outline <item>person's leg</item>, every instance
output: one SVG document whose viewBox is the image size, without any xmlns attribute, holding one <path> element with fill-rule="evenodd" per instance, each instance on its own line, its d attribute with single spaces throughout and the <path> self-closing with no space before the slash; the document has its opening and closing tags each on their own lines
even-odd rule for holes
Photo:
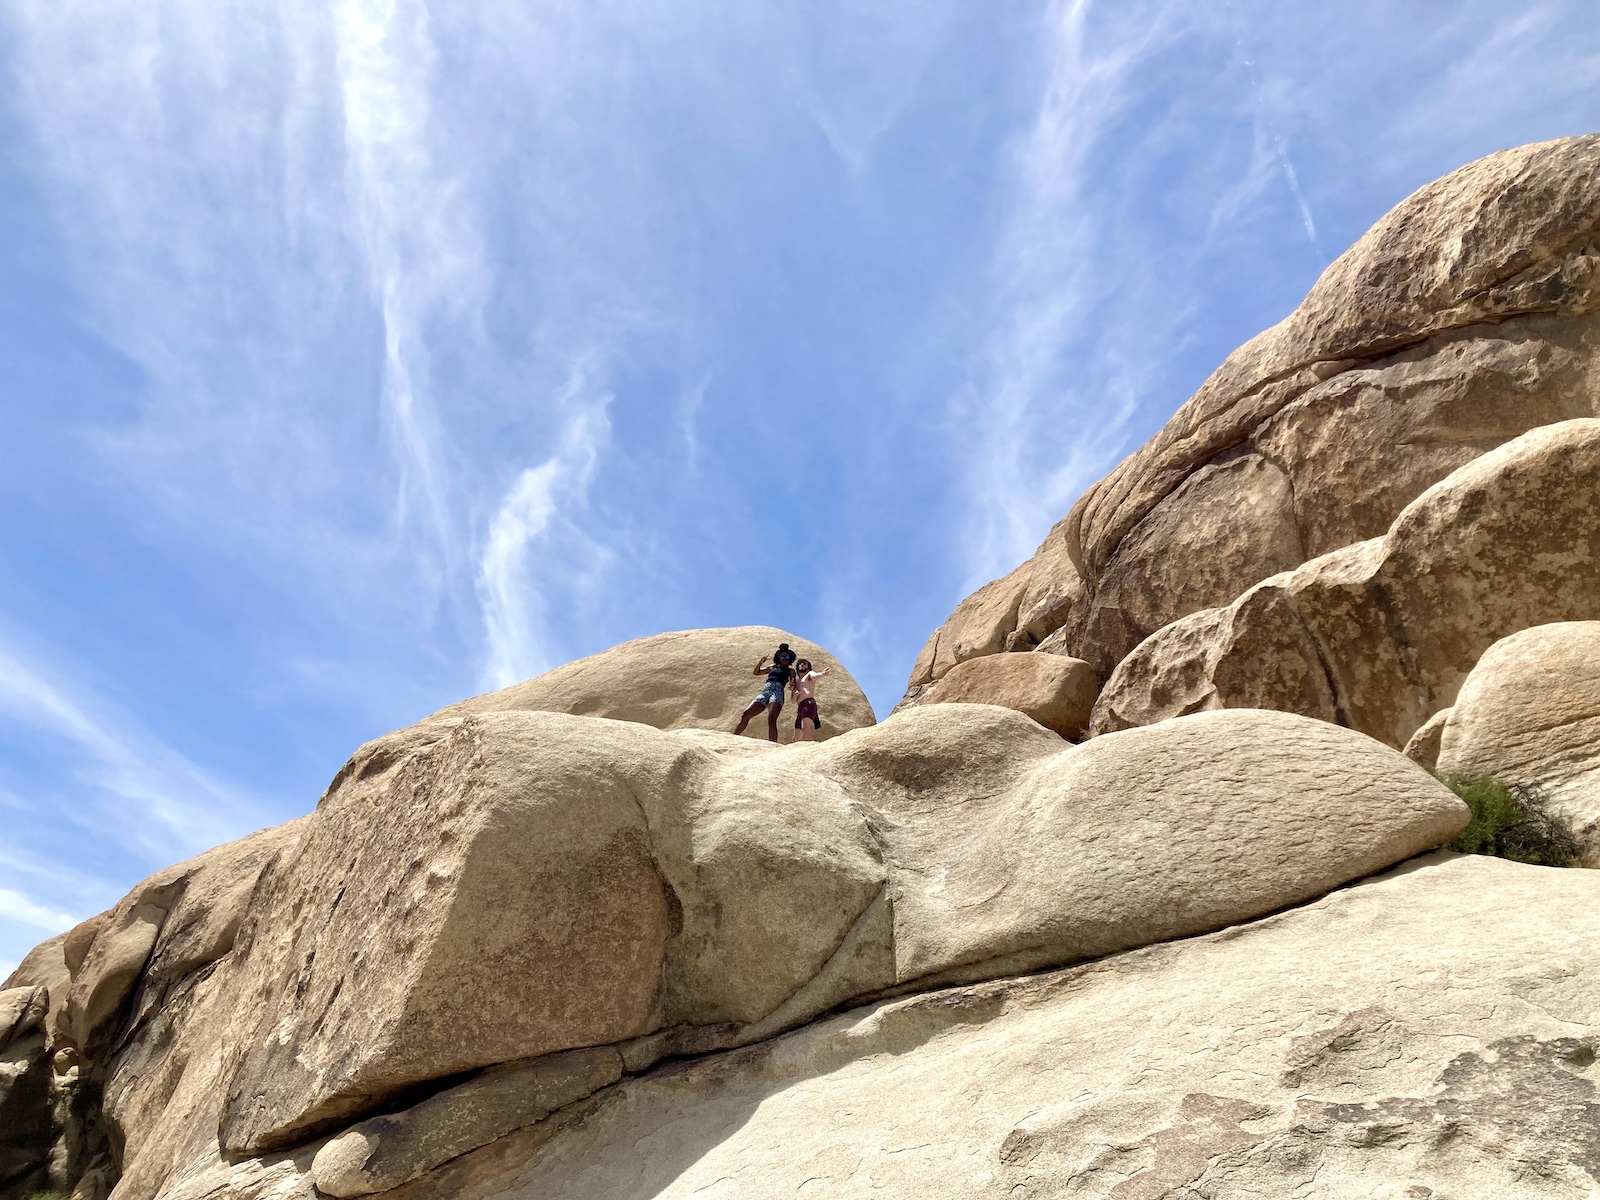
<svg viewBox="0 0 1600 1200">
<path fill-rule="evenodd" d="M 762 711 L 766 706 L 764 702 L 758 699 L 752 702 L 742 714 L 738 724 L 734 731 L 736 735 L 744 733 L 751 718 Z"/>
<path fill-rule="evenodd" d="M 783 702 L 778 702 L 768 707 L 768 716 L 769 740 L 774 743 L 778 742 L 778 719 L 783 707 Z"/>
</svg>

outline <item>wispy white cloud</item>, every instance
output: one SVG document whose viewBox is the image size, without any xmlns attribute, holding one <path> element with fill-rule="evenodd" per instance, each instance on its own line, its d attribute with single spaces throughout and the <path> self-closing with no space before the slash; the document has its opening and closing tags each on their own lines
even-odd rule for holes
<svg viewBox="0 0 1600 1200">
<path fill-rule="evenodd" d="M 803 15 L 805 67 L 801 77 L 808 112 L 840 159 L 856 174 L 867 168 L 876 144 L 895 125 L 912 101 L 930 59 L 946 32 L 955 0 L 877 0 L 870 5 L 824 0 L 794 10 Z M 850 37 L 839 36 L 841 28 L 849 28 Z"/>
<path fill-rule="evenodd" d="M 1452 160 L 1484 149 L 1463 150 L 1483 137 L 1485 97 L 1492 97 L 1496 123 L 1516 124 L 1561 112 L 1576 97 L 1589 112 L 1584 125 L 1548 124 L 1546 137 L 1591 131 L 1595 126 L 1593 96 L 1600 83 L 1600 58 L 1592 35 L 1594 12 L 1586 0 L 1531 0 L 1520 5 L 1450 9 L 1431 27 L 1429 40 L 1449 54 L 1437 72 L 1421 73 L 1383 129 L 1374 148 L 1390 171 L 1425 149 L 1441 150 Z"/>
<path fill-rule="evenodd" d="M 478 585 L 487 641 L 486 682 L 491 687 L 506 686 L 556 665 L 545 612 L 552 593 L 582 590 L 591 576 L 609 560 L 609 552 L 570 518 L 563 518 L 564 510 L 582 505 L 611 431 L 607 413 L 612 395 L 592 388 L 585 364 L 578 364 L 555 404 L 567 414 L 559 448 L 542 463 L 521 470 L 491 519 L 479 560 Z"/>
<path fill-rule="evenodd" d="M 393 444 L 401 467 L 400 516 L 403 524 L 416 507 L 439 555 L 449 559 L 455 542 L 441 429 L 429 393 L 425 331 L 429 319 L 443 310 L 462 310 L 480 295 L 487 276 L 472 208 L 462 194 L 462 180 L 444 165 L 431 109 L 437 59 L 424 0 L 342 0 L 333 11 L 348 183 L 355 227 L 384 327 L 382 397 Z"/>
<path fill-rule="evenodd" d="M 1137 362 L 1111 359 L 1091 364 L 1093 348 L 1081 339 L 1108 281 L 1096 273 L 1119 266 L 1101 247 L 1108 213 L 1089 202 L 1093 156 L 1111 125 L 1136 97 L 1129 80 L 1137 65 L 1171 38 L 1170 24 L 1162 10 L 1141 9 L 1139 23 L 1091 37 L 1092 0 L 1063 0 L 1050 6 L 1044 24 L 1042 87 L 1035 115 L 1006 156 L 1010 211 L 993 261 L 994 295 L 985 343 L 972 387 L 959 403 L 960 451 L 965 457 L 971 512 L 967 540 L 967 583 L 974 584 L 1004 572 L 1032 552 L 1043 533 L 1103 469 L 1122 444 L 1122 430 L 1137 401 Z M 1069 352 L 1076 372 L 1067 371 Z"/>
<path fill-rule="evenodd" d="M 83 804 L 59 811 L 95 838 L 108 840 L 148 864 L 160 864 L 205 849 L 268 823 L 263 802 L 220 779 L 156 738 L 120 709 L 26 660 L 14 647 L 0 643 L 0 719 L 54 740 L 70 774 L 82 784 Z"/>
<path fill-rule="evenodd" d="M 0 919 L 10 920 L 44 931 L 48 936 L 61 932 L 77 924 L 81 917 L 48 907 L 13 889 L 0 887 Z M 0 967 L 0 978 L 10 971 Z"/>
</svg>

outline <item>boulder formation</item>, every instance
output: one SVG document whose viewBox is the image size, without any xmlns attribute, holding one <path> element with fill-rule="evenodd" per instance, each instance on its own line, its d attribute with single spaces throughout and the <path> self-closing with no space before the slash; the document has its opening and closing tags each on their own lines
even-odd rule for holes
<svg viewBox="0 0 1600 1200">
<path fill-rule="evenodd" d="M 1077 968 L 900 998 L 848 1012 L 757 1047 L 627 1081 L 536 1127 L 453 1161 L 395 1198 L 563 1200 L 779 1196 L 981 1198 L 1331 1197 L 1584 1200 L 1595 1193 L 1600 1128 L 1595 996 L 1600 993 L 1600 965 L 1580 948 L 1600 939 L 1600 875 L 1443 854 L 1307 906 L 1221 934 L 1144 949 Z"/>
<path fill-rule="evenodd" d="M 144 883 L 96 926 L 70 986 L 65 1038 L 99 1085 L 122 1197 L 183 1196 L 190 1180 L 227 1163 L 281 1164 L 328 1195 L 359 1195 L 409 1186 L 446 1162 L 677 1056 L 711 1054 L 763 1042 L 845 1003 L 1038 970 L 1237 924 L 1304 901 L 1444 842 L 1466 823 L 1466 807 L 1416 765 L 1362 735 L 1288 713 L 1212 712 L 1075 745 L 1003 706 L 931 704 L 822 744 L 784 746 L 564 713 L 510 710 L 432 719 L 362 750 L 306 819 L 223 848 Z"/>
<path fill-rule="evenodd" d="M 1526 629 L 1494 643 L 1477 662 L 1440 725 L 1435 761 L 1440 772 L 1463 777 L 1486 777 L 1535 788 L 1546 800 L 1552 814 L 1563 820 L 1586 848 L 1582 865 L 1600 868 L 1600 620 L 1548 624 Z"/>
<path fill-rule="evenodd" d="M 1144 638 L 1190 613 L 1227 605 L 1255 583 L 1339 548 L 1380 536 L 1424 490 L 1480 455 L 1538 426 L 1600 414 L 1600 134 L 1505 150 L 1462 168 L 1407 197 L 1327 269 L 1295 313 L 1235 351 L 1155 437 L 1087 491 L 1030 562 L 968 600 L 929 641 L 943 656 L 924 651 L 908 681 L 913 694 L 964 658 L 1042 645 L 1090 662 L 1104 678 Z M 1035 599 L 1029 625 L 1022 622 L 1024 585 Z"/>
<path fill-rule="evenodd" d="M 28 1193 L 46 1187 L 49 1155 L 54 1138 L 50 1092 L 51 1063 L 45 1026 L 49 1007 L 49 990 L 41 985 L 26 985 L 0 990 L 0 1188 Z"/>
<path fill-rule="evenodd" d="M 1100 686 L 1093 668 L 1080 660 L 1053 654 L 998 654 L 964 660 L 903 703 L 905 707 L 935 703 L 987 703 L 1014 709 L 1071 741 L 1081 740 L 1087 731 Z"/>
<path fill-rule="evenodd" d="M 785 642 L 817 669 L 831 671 L 817 691 L 822 722 L 817 741 L 875 723 L 874 711 L 858 683 L 830 652 L 789 632 L 766 626 L 678 631 L 637 639 L 565 665 L 530 680 L 455 704 L 435 715 L 441 717 L 500 711 L 550 711 L 636 722 L 665 730 L 694 729 L 732 732 L 743 711 L 760 692 L 765 679 L 752 674 L 756 662 Z M 794 704 L 789 704 L 780 721 L 780 740 L 789 740 L 794 729 Z M 765 716 L 755 718 L 745 736 L 767 738 Z"/>
<path fill-rule="evenodd" d="M 804 1195 L 1215 1200 L 1295 1195 L 1403 1200 L 1589 1199 L 1600 1189 L 1600 874 L 1434 852 L 1466 826 L 1469 810 L 1429 769 L 1540 788 L 1563 819 L 1600 844 L 1600 349 L 1600 135 L 1504 151 L 1419 190 L 1328 269 L 1295 313 L 1233 354 L 1159 434 L 1086 494 L 1025 564 L 966 599 L 923 648 L 901 707 L 883 724 L 833 657 L 777 629 L 697 630 L 645 638 L 450 708 L 358 748 L 308 815 L 155 874 L 111 909 L 37 948 L 0 988 L 0 1200 L 52 1189 L 73 1200 L 490 1200 Z M 781 745 L 728 732 L 761 683 L 751 671 L 782 640 L 834 673 L 821 691 L 824 742 Z"/>
<path fill-rule="evenodd" d="M 1213 707 L 1267 707 L 1298 712 L 1362 730 L 1398 748 L 1435 712 L 1449 705 L 1481 654 L 1500 639 L 1530 626 L 1600 617 L 1600 419 L 1580 419 L 1538 428 L 1467 464 L 1409 504 L 1384 537 L 1346 547 L 1253 586 L 1229 606 L 1182 617 L 1145 640 L 1116 667 L 1097 703 L 1091 730 L 1102 733 Z"/>
</svg>

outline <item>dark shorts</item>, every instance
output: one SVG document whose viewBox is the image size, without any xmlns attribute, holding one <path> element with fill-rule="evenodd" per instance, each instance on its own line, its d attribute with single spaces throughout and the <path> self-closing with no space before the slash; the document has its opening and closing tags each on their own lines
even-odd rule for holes
<svg viewBox="0 0 1600 1200">
<path fill-rule="evenodd" d="M 820 729 L 820 720 L 818 714 L 817 700 L 813 697 L 800 700 L 795 725 L 796 730 L 802 728 L 802 723 L 808 719 L 812 721 L 814 729 Z"/>
</svg>

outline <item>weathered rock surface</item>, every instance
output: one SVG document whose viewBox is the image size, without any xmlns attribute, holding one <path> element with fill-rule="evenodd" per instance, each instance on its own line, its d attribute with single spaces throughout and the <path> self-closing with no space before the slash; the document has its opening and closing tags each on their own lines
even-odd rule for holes
<svg viewBox="0 0 1600 1200">
<path fill-rule="evenodd" d="M 36 1185 L 112 1200 L 839 1195 L 1456 1200 L 1600 1195 L 1600 876 L 1435 854 L 1375 882 L 1344 886 L 1444 842 L 1466 823 L 1466 807 L 1416 763 L 1536 785 L 1600 844 L 1600 191 L 1600 134 L 1495 154 L 1409 197 L 1323 275 L 1296 313 L 1234 354 L 1156 437 L 1083 498 L 1028 562 L 968 598 L 926 644 L 899 710 L 882 724 L 831 656 L 777 629 L 697 630 L 640 640 L 458 706 L 359 748 L 308 817 L 156 874 L 117 905 L 36 951 L 0 992 L 0 1199 Z M 834 673 L 821 695 L 826 744 L 776 746 L 727 733 L 760 684 L 751 667 L 782 640 Z"/>
<path fill-rule="evenodd" d="M 903 998 L 848 1012 L 764 1044 L 628 1079 L 543 1123 L 456 1159 L 390 1194 L 397 1200 L 639 1200 L 676 1197 L 854 1196 L 1244 1200 L 1248 1197 L 1587 1200 L 1600 1184 L 1600 1069 L 1596 1065 L 1600 968 L 1589 948 L 1600 938 L 1600 875 L 1441 854 L 1302 908 L 1215 935 L 1143 949 L 1067 970 Z M 164 1200 L 311 1195 L 289 1162 L 211 1168 L 206 1188 L 169 1192 Z M 242 1185 L 275 1174 L 278 1186 Z"/>
<path fill-rule="evenodd" d="M 930 636 L 913 667 L 909 686 L 914 689 L 940 679 L 958 663 L 971 658 L 998 653 L 1005 649 L 1007 637 L 1016 629 L 1019 609 L 1030 582 L 1030 565 L 1026 563 L 1008 575 L 985 585 L 963 601 L 941 627 Z"/>
<path fill-rule="evenodd" d="M 1532 784 L 1547 798 L 1552 813 L 1565 821 L 1587 848 L 1582 865 L 1600 867 L 1600 620 L 1541 625 L 1506 637 L 1489 648 L 1470 672 L 1442 728 L 1436 762 L 1441 771 L 1471 777 L 1488 776 L 1509 784 Z"/>
<path fill-rule="evenodd" d="M 64 1041 L 82 1050 L 96 1052 L 118 1032 L 118 1023 L 139 1020 L 162 1005 L 166 987 L 229 952 L 263 867 L 298 836 L 300 822 L 292 822 L 222 846 L 150 876 L 107 913 L 68 932 L 64 946 L 72 981 L 63 1018 Z"/>
<path fill-rule="evenodd" d="M 1079 660 L 1052 654 L 1011 653 L 968 659 L 956 665 L 943 678 L 924 689 L 905 706 L 935 703 L 970 703 L 993 704 L 1015 709 L 1068 740 L 1078 740 L 1085 734 L 1098 691 L 1098 679 L 1092 667 Z"/>
<path fill-rule="evenodd" d="M 723 1046 L 792 1025 L 851 998 L 933 977 L 972 977 L 1066 961 L 1221 925 L 1298 901 L 1448 839 L 1465 821 L 1465 808 L 1422 771 L 1364 737 L 1279 713 L 1222 713 L 1073 749 L 1020 714 L 990 706 L 932 705 L 824 745 L 727 756 L 637 724 L 529 712 L 481 713 L 369 780 L 351 776 L 326 798 L 260 904 L 241 1003 L 259 1013 L 230 1086 L 221 1129 L 226 1150 L 252 1154 L 293 1144 L 363 1114 L 404 1089 L 490 1064 L 662 1034 L 656 1053 L 680 1052 L 672 1039 L 710 1029 Z"/>
<path fill-rule="evenodd" d="M 1464 466 L 1406 507 L 1386 536 L 1334 552 L 1251 588 L 1230 606 L 1187 616 L 1151 636 L 1118 666 L 1097 700 L 1092 733 L 1146 724 L 1177 714 L 1221 707 L 1271 707 L 1355 727 L 1400 748 L 1432 713 L 1452 704 L 1467 674 L 1490 644 L 1521 629 L 1550 622 L 1600 619 L 1600 420 L 1580 419 L 1536 429 Z"/>
<path fill-rule="evenodd" d="M 1413 733 L 1403 749 L 1403 753 L 1412 760 L 1428 768 L 1434 768 L 1437 764 L 1444 725 L 1452 711 L 1447 708 L 1436 712 Z"/>
<path fill-rule="evenodd" d="M 440 1093 L 399 1114 L 369 1119 L 334 1137 L 318 1150 L 311 1166 L 318 1191 L 343 1199 L 393 1189 L 456 1157 L 540 1121 L 556 1111 L 618 1081 L 624 1069 L 623 1056 L 613 1047 L 597 1047 L 558 1054 L 525 1063 L 495 1067 L 464 1083 Z"/>
<path fill-rule="evenodd" d="M 1006 650 L 1027 650 L 1040 643 L 1053 632 L 1070 624 L 1084 607 L 1086 599 L 1082 580 L 1071 558 L 1067 537 L 1067 524 L 1064 518 L 1050 532 L 1028 562 L 1028 581 L 1019 602 L 1015 628 L 1006 638 Z"/>
<path fill-rule="evenodd" d="M 25 1194 L 45 1188 L 45 1169 L 54 1139 L 49 1096 L 50 1064 L 44 1029 L 49 1008 L 48 988 L 34 985 L 0 990 L 0 1194 L 16 1191 Z"/>
<path fill-rule="evenodd" d="M 1037 969 L 1229 925 L 1312 897 L 1446 840 L 1465 822 L 1465 808 L 1427 773 L 1362 735 L 1279 712 L 1217 712 L 1072 746 L 1017 712 L 988 705 L 932 704 L 824 744 L 777 747 L 724 735 L 537 711 L 494 712 L 426 723 L 358 754 L 310 818 L 220 849 L 146 882 L 96 926 L 73 983 L 75 1029 L 87 1029 L 120 1171 L 116 1200 L 188 1194 L 228 1159 L 249 1158 L 226 1186 L 301 1188 L 314 1164 L 330 1195 L 386 1189 L 662 1058 L 756 1043 L 855 999 Z M 171 893 L 142 968 L 115 970 L 142 905 Z M 560 1067 L 596 1047 L 611 1047 L 581 1071 Z"/>
<path fill-rule="evenodd" d="M 1236 350 L 1154 438 L 1086 492 L 1057 530 L 1084 583 L 1079 604 L 1058 609 L 1061 649 L 1107 673 L 1147 635 L 1192 612 L 1227 604 L 1259 580 L 1345 545 L 1381 535 L 1407 503 L 1467 461 L 1530 429 L 1571 418 L 1600 416 L 1600 328 L 1596 236 L 1600 228 L 1600 134 L 1507 150 L 1464 167 L 1409 196 L 1328 268 L 1293 315 Z M 1009 641 L 1010 647 L 1047 642 L 1050 631 L 1035 627 Z M 1050 574 L 1044 549 L 1019 571 Z"/>
<path fill-rule="evenodd" d="M 831 674 L 817 689 L 822 722 L 817 741 L 875 723 L 872 707 L 857 682 L 830 652 L 793 634 L 766 625 L 671 632 L 634 640 L 557 668 L 528 681 L 452 705 L 434 716 L 449 719 L 477 713 L 508 711 L 550 711 L 636 722 L 664 730 L 697 729 L 731 732 L 765 682 L 751 673 L 761 655 L 771 656 L 780 643 L 787 643 L 800 655 Z M 794 705 L 789 703 L 780 719 L 780 737 L 787 740 L 793 731 Z M 765 738 L 768 731 L 764 714 L 752 721 L 746 736 Z"/>
<path fill-rule="evenodd" d="M 86 1200 L 105 1196 L 117 1178 L 116 1158 L 131 1166 L 170 1145 L 168 1103 L 180 1081 L 203 1057 L 220 1055 L 221 1037 L 206 1045 L 174 1043 L 196 985 L 229 952 L 259 876 L 273 857 L 295 839 L 300 821 L 222 846 L 146 879 L 115 907 L 34 949 L 8 981 L 49 996 L 27 1042 L 33 1054 L 26 1113 L 0 1121 L 0 1129 L 43 1129 L 44 1147 L 40 1172 L 21 1193 L 51 1189 Z M 123 1196 L 153 1195 L 135 1173 Z M 200 1129 L 215 1123 L 215 1080 Z"/>
<path fill-rule="evenodd" d="M 63 933 L 49 939 L 35 947 L 26 955 L 13 972 L 0 986 L 6 990 L 24 987 L 44 987 L 48 997 L 49 1007 L 45 1022 L 46 1033 L 53 1035 L 65 1006 L 67 996 L 71 983 L 71 975 L 64 953 L 64 945 L 68 935 Z"/>
</svg>

